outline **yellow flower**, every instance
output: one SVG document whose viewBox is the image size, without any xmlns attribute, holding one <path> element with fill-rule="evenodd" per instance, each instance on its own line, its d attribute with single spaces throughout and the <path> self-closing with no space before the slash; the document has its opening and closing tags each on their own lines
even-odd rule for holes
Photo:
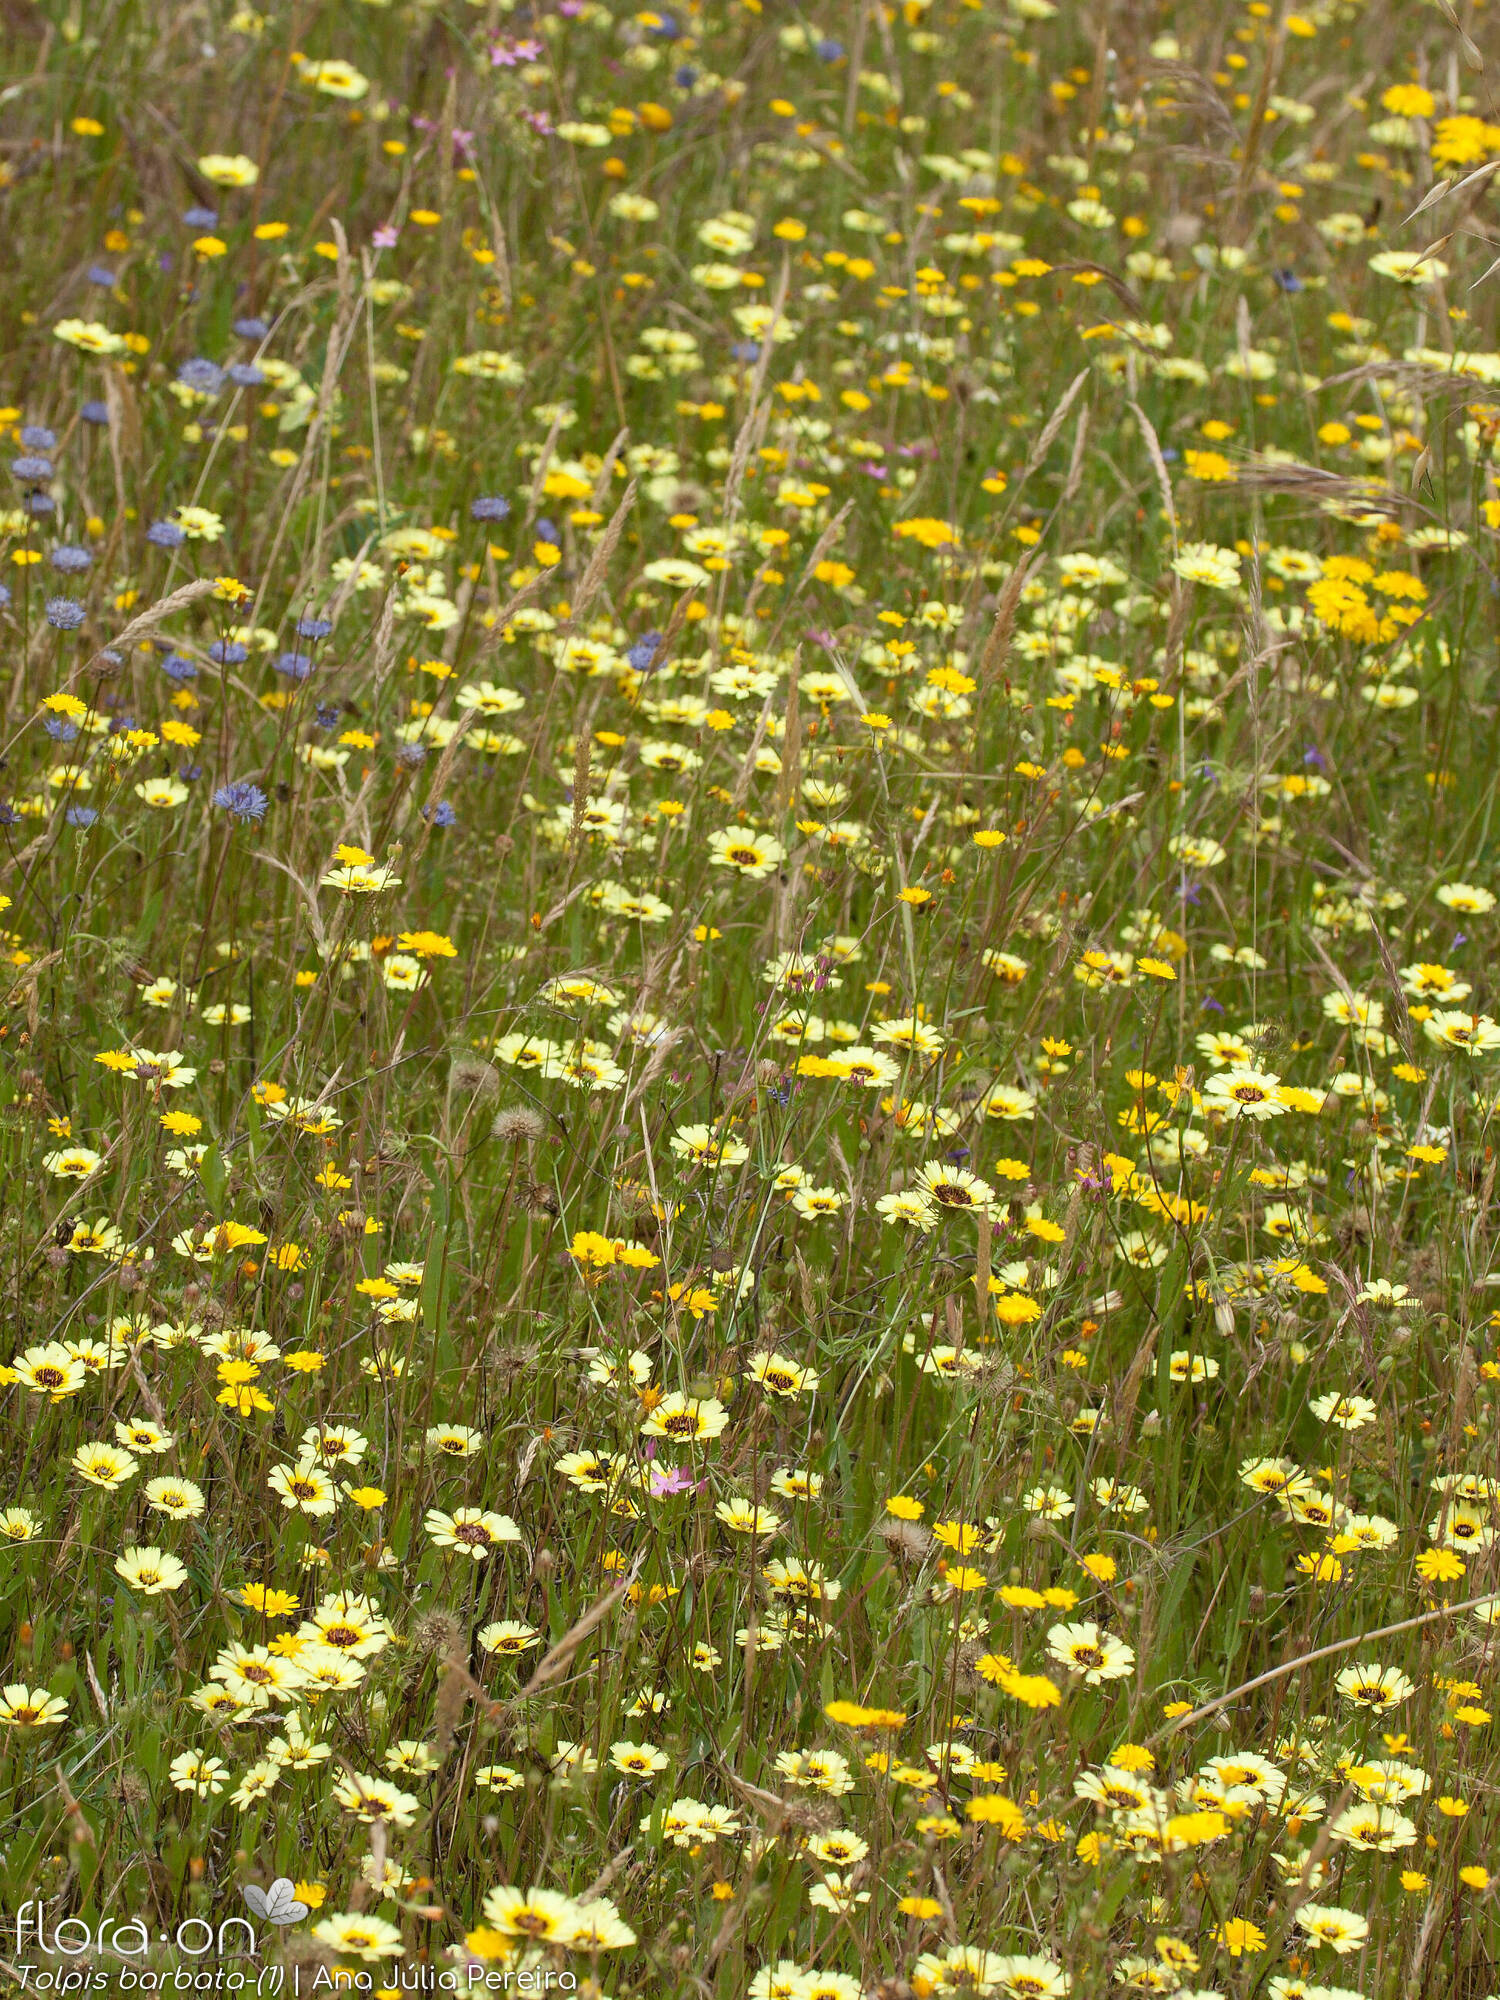
<svg viewBox="0 0 1500 2000">
<path fill-rule="evenodd" d="M 946 1584 L 957 1593 L 965 1594 L 984 1588 L 989 1580 L 983 1572 L 968 1566 L 959 1565 L 951 1567 L 941 1566 L 941 1573 Z"/>
<path fill-rule="evenodd" d="M 236 1594 L 245 1606 L 271 1618 L 287 1617 L 297 1612 L 301 1602 L 295 1594 L 259 1584 L 247 1584 Z"/>
<path fill-rule="evenodd" d="M 1042 1305 L 1026 1293 L 1017 1291 L 1007 1293 L 996 1299 L 994 1305 L 995 1316 L 1003 1324 L 1009 1326 L 1019 1326 L 1033 1323 L 1042 1316 Z"/>
<path fill-rule="evenodd" d="M 442 957 L 453 958 L 457 956 L 456 948 L 448 936 L 431 931 L 401 932 L 397 940 L 398 950 L 422 958 Z"/>
<path fill-rule="evenodd" d="M 1429 118 L 1436 106 L 1436 100 L 1432 92 L 1423 86 L 1412 84 L 1398 84 L 1385 89 L 1380 99 L 1381 107 L 1395 116 L 1410 118 Z"/>
<path fill-rule="evenodd" d="M 845 1700 L 835 1700 L 825 1705 L 824 1713 L 833 1721 L 854 1728 L 889 1729 L 902 1727 L 906 1720 L 905 1712 L 871 1707 Z"/>
<path fill-rule="evenodd" d="M 1233 1958 L 1250 1951 L 1260 1951 L 1266 1943 L 1265 1934 L 1258 1926 L 1246 1919 L 1231 1918 L 1213 1928 L 1212 1936 Z M 1222 1818 L 1218 1814 L 1207 1817 Z"/>
<path fill-rule="evenodd" d="M 1466 1566 L 1462 1558 L 1452 1549 L 1433 1548 L 1422 1552 L 1416 1559 L 1414 1566 L 1421 1577 L 1428 1582 L 1454 1582 L 1466 1573 Z"/>
<path fill-rule="evenodd" d="M 1001 1794 L 982 1794 L 969 1800 L 965 1815 L 972 1823 L 995 1826 L 1004 1838 L 1015 1840 L 1022 1838 L 1027 1830 L 1027 1823 L 1021 1810 L 1013 1801 Z"/>
<path fill-rule="evenodd" d="M 947 547 L 958 547 L 961 543 L 961 533 L 956 526 L 940 519 L 924 517 L 916 517 L 896 524 L 893 532 L 898 538 L 915 540 L 930 551 Z"/>
</svg>

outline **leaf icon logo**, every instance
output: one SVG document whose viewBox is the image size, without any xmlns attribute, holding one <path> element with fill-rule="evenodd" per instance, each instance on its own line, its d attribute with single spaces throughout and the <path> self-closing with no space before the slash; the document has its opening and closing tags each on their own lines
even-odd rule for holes
<svg viewBox="0 0 1500 2000">
<path fill-rule="evenodd" d="M 266 1891 L 253 1884 L 245 1885 L 242 1892 L 247 1905 L 256 1916 L 277 1926 L 291 1925 L 309 1914 L 309 1906 L 296 1898 L 293 1881 L 286 1877 L 278 1877 Z"/>
</svg>

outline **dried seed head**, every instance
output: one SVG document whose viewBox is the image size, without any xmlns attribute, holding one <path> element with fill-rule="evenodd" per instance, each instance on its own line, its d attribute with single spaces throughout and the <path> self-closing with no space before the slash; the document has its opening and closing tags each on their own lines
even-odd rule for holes
<svg viewBox="0 0 1500 2000">
<path fill-rule="evenodd" d="M 913 1564 L 922 1562 L 931 1548 L 931 1534 L 918 1523 L 888 1517 L 879 1524 L 877 1532 L 892 1554 L 899 1560 Z"/>
<path fill-rule="evenodd" d="M 533 1214 L 542 1214 L 555 1219 L 561 1211 L 557 1195 L 551 1186 L 536 1182 L 532 1182 L 526 1191 L 526 1204 Z"/>
<path fill-rule="evenodd" d="M 414 1653 L 435 1654 L 442 1658 L 462 1657 L 464 1650 L 462 1630 L 457 1619 L 447 1611 L 437 1610 L 424 1615 L 414 1626 L 411 1637 L 411 1645 Z"/>
<path fill-rule="evenodd" d="M 444 1671 L 438 1685 L 434 1708 L 432 1737 L 434 1747 L 440 1755 L 448 1749 L 461 1719 L 472 1685 L 456 1655 L 448 1655 L 448 1670 Z"/>
<path fill-rule="evenodd" d="M 462 1055 L 455 1058 L 450 1067 L 448 1090 L 451 1098 L 466 1099 L 471 1105 L 488 1104 L 499 1094 L 499 1075 L 494 1066 L 482 1057 Z"/>
<path fill-rule="evenodd" d="M 541 1116 L 529 1107 L 512 1106 L 499 1111 L 492 1124 L 491 1137 L 499 1143 L 516 1145 L 533 1143 L 543 1136 L 545 1125 Z"/>
</svg>

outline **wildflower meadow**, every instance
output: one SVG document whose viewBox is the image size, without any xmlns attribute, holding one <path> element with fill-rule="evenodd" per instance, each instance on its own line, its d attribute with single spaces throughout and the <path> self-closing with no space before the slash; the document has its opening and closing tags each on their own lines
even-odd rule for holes
<svg viewBox="0 0 1500 2000">
<path fill-rule="evenodd" d="M 1500 1242 L 1500 658 L 1500 4 L 1489 0 L 977 0 L 6 0 L 0 56 L 0 910 L 0 1984 L 6 1992 L 579 1993 L 587 2000 L 1107 2000 L 1484 2000 L 1500 1991 Z"/>
</svg>

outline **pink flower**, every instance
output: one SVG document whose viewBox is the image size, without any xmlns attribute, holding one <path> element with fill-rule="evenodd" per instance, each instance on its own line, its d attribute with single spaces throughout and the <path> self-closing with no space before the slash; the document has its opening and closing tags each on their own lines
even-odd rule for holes
<svg viewBox="0 0 1500 2000">
<path fill-rule="evenodd" d="M 514 42 L 498 42 L 490 45 L 490 66 L 512 67 L 523 62 L 534 62 L 543 55 L 542 43 L 533 39 L 524 39 Z"/>
<path fill-rule="evenodd" d="M 668 1469 L 653 1469 L 650 1476 L 650 1489 L 652 1497 L 659 1498 L 702 1489 L 706 1482 L 695 1482 L 687 1468 L 672 1468 Z"/>
</svg>

